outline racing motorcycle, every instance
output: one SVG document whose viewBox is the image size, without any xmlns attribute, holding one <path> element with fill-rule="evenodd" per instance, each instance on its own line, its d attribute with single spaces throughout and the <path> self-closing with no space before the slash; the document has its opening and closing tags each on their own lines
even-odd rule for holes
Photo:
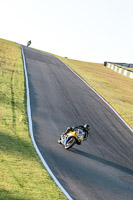
<svg viewBox="0 0 133 200">
<path fill-rule="evenodd" d="M 84 140 L 84 134 L 83 130 L 79 129 L 77 130 L 71 131 L 64 135 L 65 134 L 61 134 L 61 136 L 59 140 L 58 139 L 58 143 L 64 145 L 65 149 L 69 149 L 70 148 L 74 145 L 76 144 L 80 145 L 82 143 L 80 142 Z"/>
</svg>

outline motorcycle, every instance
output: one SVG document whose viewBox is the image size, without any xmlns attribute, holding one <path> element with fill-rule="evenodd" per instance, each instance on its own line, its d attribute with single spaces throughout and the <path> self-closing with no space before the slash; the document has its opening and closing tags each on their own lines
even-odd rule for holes
<svg viewBox="0 0 133 200">
<path fill-rule="evenodd" d="M 71 131 L 64 135 L 63 133 L 58 141 L 58 143 L 64 145 L 64 148 L 67 149 L 71 148 L 72 146 L 76 144 L 80 145 L 82 143 L 80 142 L 84 140 L 84 132 L 80 129 L 72 131 Z"/>
</svg>

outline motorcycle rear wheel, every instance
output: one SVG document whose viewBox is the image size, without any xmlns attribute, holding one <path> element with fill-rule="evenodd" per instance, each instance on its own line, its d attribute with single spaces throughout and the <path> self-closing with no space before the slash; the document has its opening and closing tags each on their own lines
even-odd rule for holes
<svg viewBox="0 0 133 200">
<path fill-rule="evenodd" d="M 76 141 L 75 137 L 70 137 L 67 142 L 65 148 L 66 149 L 68 149 L 72 147 L 76 142 Z"/>
</svg>

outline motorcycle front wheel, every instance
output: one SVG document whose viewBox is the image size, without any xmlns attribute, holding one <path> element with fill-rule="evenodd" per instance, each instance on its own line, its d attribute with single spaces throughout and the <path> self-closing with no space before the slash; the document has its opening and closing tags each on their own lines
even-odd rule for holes
<svg viewBox="0 0 133 200">
<path fill-rule="evenodd" d="M 66 149 L 68 149 L 72 147 L 76 142 L 76 141 L 75 137 L 70 137 L 67 142 L 65 148 Z"/>
</svg>

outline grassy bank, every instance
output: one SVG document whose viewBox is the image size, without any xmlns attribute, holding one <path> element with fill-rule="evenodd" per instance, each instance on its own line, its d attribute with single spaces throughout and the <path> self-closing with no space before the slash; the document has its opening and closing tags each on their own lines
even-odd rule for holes
<svg viewBox="0 0 133 200">
<path fill-rule="evenodd" d="M 23 66 L 20 46 L 15 43 L 0 39 L 0 200 L 38 200 L 49 199 L 47 200 L 56 199 L 66 199 L 60 190 L 55 184 L 43 166 L 33 147 L 29 134 L 27 117 L 26 110 L 26 96 L 24 74 L 23 70 Z M 21 115 L 23 115 L 23 119 L 20 123 L 19 120 Z"/>
<path fill-rule="evenodd" d="M 133 129 L 133 79 L 131 79 L 115 72 L 107 68 L 102 64 L 85 62 L 70 59 L 58 56 L 57 57 L 59 58 L 70 67 L 77 73 L 88 83 L 105 99 L 109 102 L 112 106 L 122 117 Z"/>
</svg>

